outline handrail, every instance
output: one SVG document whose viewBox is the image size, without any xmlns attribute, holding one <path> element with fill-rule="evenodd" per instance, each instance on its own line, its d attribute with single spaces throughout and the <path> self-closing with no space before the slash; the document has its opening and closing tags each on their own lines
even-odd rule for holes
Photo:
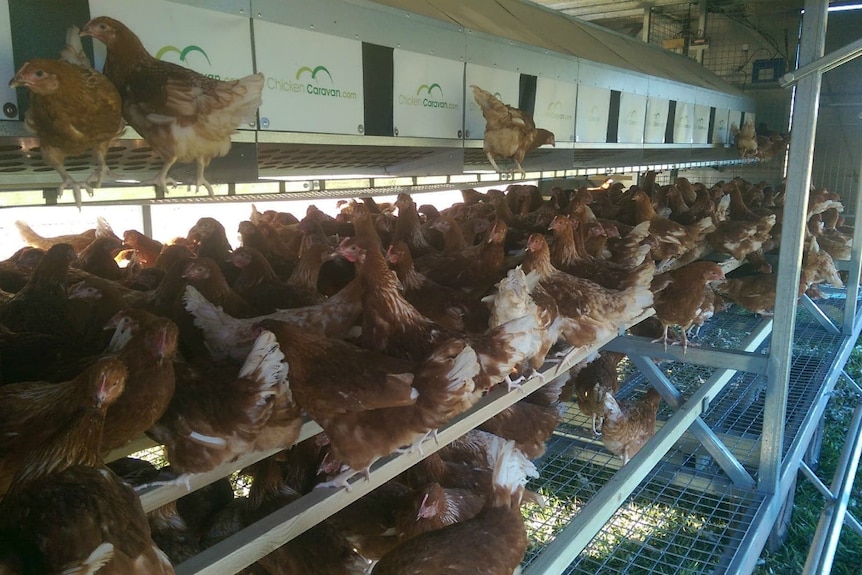
<svg viewBox="0 0 862 575">
<path fill-rule="evenodd" d="M 794 71 L 786 73 L 780 78 L 779 83 L 781 87 L 786 88 L 795 84 L 800 80 L 816 72 L 824 73 L 854 59 L 862 54 L 862 38 L 851 43 L 844 47 L 834 51 L 803 66 Z"/>
</svg>

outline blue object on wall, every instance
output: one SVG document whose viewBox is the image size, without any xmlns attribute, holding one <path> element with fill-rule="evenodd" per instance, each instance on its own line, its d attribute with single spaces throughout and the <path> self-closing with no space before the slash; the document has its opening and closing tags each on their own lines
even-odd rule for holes
<svg viewBox="0 0 862 575">
<path fill-rule="evenodd" d="M 785 74 L 786 68 L 786 61 L 782 58 L 774 58 L 770 59 L 761 59 L 753 62 L 752 75 L 752 83 L 757 83 L 772 82 L 776 81 Z"/>
</svg>

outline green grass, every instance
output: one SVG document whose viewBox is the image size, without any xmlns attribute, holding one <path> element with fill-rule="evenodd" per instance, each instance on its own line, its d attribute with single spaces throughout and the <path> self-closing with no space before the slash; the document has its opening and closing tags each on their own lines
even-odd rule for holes
<svg viewBox="0 0 862 575">
<path fill-rule="evenodd" d="M 775 553 L 763 552 L 754 575 L 794 575 L 802 572 L 824 503 L 819 492 L 805 479 L 800 476 L 795 494 L 793 511 L 786 542 Z M 818 475 L 826 485 L 830 485 L 845 439 L 845 434 L 855 407 L 862 400 L 842 377 L 838 383 L 826 409 L 824 431 Z M 858 575 L 862 570 L 862 538 L 845 526 L 841 534 L 833 565 L 832 575 Z M 858 519 L 862 518 L 862 467 L 857 472 L 848 509 Z M 857 345 L 846 365 L 845 370 L 857 383 L 862 382 L 862 345 Z"/>
</svg>

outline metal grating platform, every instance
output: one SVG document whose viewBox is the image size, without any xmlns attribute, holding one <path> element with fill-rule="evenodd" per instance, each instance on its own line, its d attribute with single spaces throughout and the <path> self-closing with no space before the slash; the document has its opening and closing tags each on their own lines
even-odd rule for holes
<svg viewBox="0 0 862 575">
<path fill-rule="evenodd" d="M 737 489 L 695 438 L 687 431 L 659 462 L 565 570 L 564 574 L 689 573 L 724 572 L 766 498 L 760 492 Z M 590 499 L 613 478 L 621 463 L 592 434 L 589 422 L 571 402 L 544 455 L 537 464 L 541 477 L 529 486 L 547 498 L 547 507 L 530 506 L 524 510 L 530 545 L 523 565 L 526 569 Z M 733 376 L 701 416 L 751 475 L 757 477 L 763 421 L 765 376 L 740 372 Z M 800 306 L 796 323 L 785 435 L 785 454 L 794 440 L 835 362 L 842 336 L 830 335 L 811 313 Z M 741 341 L 760 321 L 756 316 L 734 305 L 705 324 L 697 340 L 703 345 L 730 348 Z M 660 368 L 687 398 L 718 370 L 669 361 L 660 363 Z M 648 384 L 645 377 L 623 362 L 619 368 L 627 377 L 618 394 L 623 397 L 638 397 Z M 839 295 L 820 302 L 823 313 L 837 323 L 843 313 L 843 298 Z M 674 413 L 663 402 L 657 417 L 659 428 Z M 761 344 L 756 353 L 767 354 L 769 338 Z"/>
<path fill-rule="evenodd" d="M 728 487 L 706 490 L 697 478 L 681 473 L 672 465 L 660 464 L 623 504 L 587 547 L 566 570 L 566 574 L 625 573 L 702 573 L 711 571 L 728 559 L 727 555 L 741 539 L 762 498 L 757 493 L 745 493 Z M 546 488 L 556 494 L 550 504 L 573 516 L 582 503 L 579 498 L 589 497 L 611 474 L 605 469 L 586 481 L 578 474 L 575 486 L 560 482 Z M 525 521 L 533 544 L 528 551 L 524 565 L 529 565 L 542 549 L 535 542 L 548 538 L 553 524 L 544 519 L 545 509 L 535 509 Z M 542 462 L 540 473 L 550 473 L 559 466 L 560 459 L 551 457 Z M 558 438 L 551 447 L 558 450 L 566 441 Z M 579 473 L 592 470 L 582 467 Z"/>
</svg>

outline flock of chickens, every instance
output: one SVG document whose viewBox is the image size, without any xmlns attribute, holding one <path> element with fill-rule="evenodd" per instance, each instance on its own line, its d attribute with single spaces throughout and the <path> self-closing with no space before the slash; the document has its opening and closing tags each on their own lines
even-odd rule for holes
<svg viewBox="0 0 862 575">
<path fill-rule="evenodd" d="M 517 394 L 519 382 L 555 357 L 554 346 L 583 349 L 623 331 L 681 345 L 728 299 L 756 313 L 771 313 L 776 283 L 764 253 L 774 249 L 780 230 L 783 190 L 736 179 L 709 187 L 682 178 L 661 187 L 649 173 L 629 190 L 617 182 L 541 195 L 535 186 L 513 184 L 505 191 L 463 191 L 463 201 L 441 211 L 400 194 L 393 205 L 347 201 L 334 219 L 311 206 L 302 221 L 288 213 L 255 210 L 239 227 L 242 245 L 233 249 L 220 222 L 203 217 L 182 237 L 164 245 L 132 229 L 117 238 L 106 223 L 78 235 L 46 238 L 18 221 L 25 245 L 0 267 L 0 573 L 171 573 L 173 566 L 319 486 L 349 486 L 377 460 L 401 449 L 414 449 L 498 384 Z M 528 546 L 519 504 L 542 499 L 524 488 L 567 401 L 574 398 L 607 449 L 627 462 L 653 434 L 660 396 L 652 389 L 636 400 L 617 401 L 619 353 L 602 352 L 514 404 L 396 478 L 250 567 L 246 573 L 513 573 Z M 842 284 L 831 257 L 847 257 L 850 231 L 841 225 L 841 201 L 827 190 L 812 190 L 800 291 L 816 296 L 817 283 Z M 253 450 L 286 449 L 243 471 L 253 478 L 249 496 L 235 499 L 228 485 L 221 481 L 146 515 L 131 485 L 169 480 L 212 469 Z M 170 468 L 160 469 L 131 458 L 104 464 L 102 455 L 145 434 L 165 446 Z M 701 258 L 711 252 L 749 261 L 748 274 L 726 279 L 718 264 Z M 296 445 L 304 415 L 318 422 L 324 433 Z"/>
<path fill-rule="evenodd" d="M 112 141 L 123 134 L 127 124 L 134 128 L 163 161 L 163 168 L 151 179 L 140 184 L 154 186 L 164 195 L 168 185 L 177 183 L 168 174 L 174 164 L 194 162 L 196 166 L 195 187 L 204 186 L 212 197 L 214 190 L 205 177 L 205 170 L 213 158 L 226 156 L 231 146 L 231 135 L 243 124 L 253 125 L 261 101 L 265 75 L 257 73 L 232 81 L 217 80 L 175 64 L 159 60 L 148 53 L 138 36 L 123 23 L 110 17 L 102 16 L 90 20 L 81 31 L 74 25 L 67 30 L 66 43 L 58 59 L 35 58 L 24 63 L 9 83 L 10 87 L 28 88 L 31 99 L 25 115 L 25 126 L 40 137 L 41 158 L 63 178 L 57 194 L 71 188 L 77 207 L 81 207 L 83 189 L 93 196 L 93 186 L 100 187 L 106 175 L 118 180 L 119 174 L 111 174 L 107 161 L 107 153 Z M 519 171 L 526 153 L 544 144 L 555 144 L 554 135 L 547 130 L 537 129 L 530 114 L 506 105 L 490 93 L 476 86 L 470 86 L 486 120 L 484 149 L 492 166 L 497 169 L 495 158 L 512 158 Z M 82 182 L 76 181 L 64 167 L 65 158 L 93 149 L 98 167 Z M 106 45 L 107 54 L 102 73 L 95 71 L 81 45 L 80 36 L 91 36 Z"/>
</svg>

